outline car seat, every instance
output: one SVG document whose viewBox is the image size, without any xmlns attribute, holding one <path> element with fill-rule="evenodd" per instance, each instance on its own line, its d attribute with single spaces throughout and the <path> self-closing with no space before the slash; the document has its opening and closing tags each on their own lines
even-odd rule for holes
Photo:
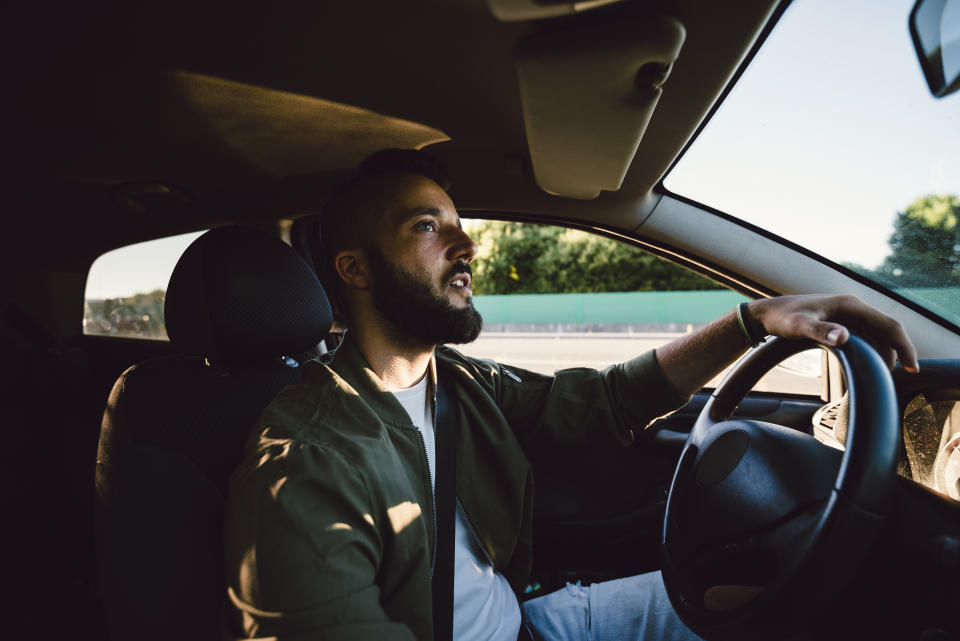
<svg viewBox="0 0 960 641">
<path fill-rule="evenodd" d="M 165 303 L 166 327 L 174 347 L 184 355 L 148 359 L 127 369 L 114 385 L 103 418 L 96 469 L 97 506 L 96 527 L 98 573 L 109 634 L 112 639 L 213 639 L 221 637 L 226 599 L 222 545 L 223 508 L 229 475 L 241 460 L 244 442 L 261 411 L 283 387 L 300 382 L 299 360 L 293 357 L 314 348 L 330 329 L 331 313 L 327 297 L 314 272 L 294 250 L 278 239 L 250 229 L 229 226 L 206 232 L 187 248 L 171 276 Z"/>
</svg>

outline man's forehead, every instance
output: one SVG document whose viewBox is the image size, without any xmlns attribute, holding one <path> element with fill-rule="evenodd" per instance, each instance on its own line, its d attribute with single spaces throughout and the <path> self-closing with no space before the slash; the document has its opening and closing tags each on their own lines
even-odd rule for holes
<svg viewBox="0 0 960 641">
<path fill-rule="evenodd" d="M 422 215 L 440 216 L 446 214 L 457 214 L 453 203 L 444 190 L 435 182 L 428 178 L 413 174 L 398 174 L 383 177 L 389 179 L 383 183 L 383 190 L 380 194 L 380 199 L 383 209 L 383 213 L 397 223 L 413 216 Z"/>
</svg>

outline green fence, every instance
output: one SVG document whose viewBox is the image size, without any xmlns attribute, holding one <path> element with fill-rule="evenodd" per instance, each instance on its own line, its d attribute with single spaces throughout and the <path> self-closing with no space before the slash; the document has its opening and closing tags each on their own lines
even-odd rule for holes
<svg viewBox="0 0 960 641">
<path fill-rule="evenodd" d="M 484 317 L 485 325 L 551 323 L 576 324 L 634 324 L 705 323 L 731 309 L 738 303 L 748 299 L 738 293 L 726 290 L 695 291 L 553 294 L 483 295 L 474 296 L 474 304 Z"/>
<path fill-rule="evenodd" d="M 564 324 L 696 324 L 708 322 L 748 298 L 728 290 L 554 294 L 484 295 L 474 296 L 474 304 L 483 316 L 486 325 L 559 323 Z M 960 320 L 960 288 L 904 288 L 898 290 L 902 295 L 916 300 L 922 305 L 954 322 Z"/>
<path fill-rule="evenodd" d="M 482 295 L 474 296 L 474 304 L 483 316 L 485 326 L 530 325 L 567 325 L 566 331 L 583 331 L 573 326 L 620 325 L 681 325 L 706 323 L 728 311 L 747 298 L 729 290 L 553 294 Z M 126 305 L 122 299 L 114 299 L 116 309 L 110 314 L 102 300 L 87 300 L 85 312 L 85 333 L 127 334 L 150 337 L 165 337 L 162 303 L 158 300 Z M 955 323 L 960 323 L 960 288 L 905 288 L 897 291 Z"/>
</svg>

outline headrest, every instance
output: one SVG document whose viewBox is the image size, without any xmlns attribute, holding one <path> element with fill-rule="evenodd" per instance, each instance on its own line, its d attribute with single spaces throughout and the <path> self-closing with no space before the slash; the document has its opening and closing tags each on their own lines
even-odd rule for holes
<svg viewBox="0 0 960 641">
<path fill-rule="evenodd" d="M 251 229 L 239 227 L 223 227 L 208 231 L 189 245 L 175 267 L 166 292 L 165 313 L 168 336 L 177 348 L 219 362 L 298 354 L 316 346 L 329 331 L 332 320 L 331 309 L 325 293 L 314 272 L 294 250 L 277 238 Z"/>
</svg>

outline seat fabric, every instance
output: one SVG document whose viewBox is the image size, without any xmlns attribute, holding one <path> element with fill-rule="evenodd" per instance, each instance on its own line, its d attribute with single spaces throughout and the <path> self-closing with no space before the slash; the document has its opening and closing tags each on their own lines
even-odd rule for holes
<svg viewBox="0 0 960 641">
<path fill-rule="evenodd" d="M 204 234 L 187 249 L 176 268 L 168 290 L 167 322 L 177 328 L 171 335 L 175 346 L 186 345 L 191 354 L 146 360 L 127 369 L 114 386 L 103 418 L 96 471 L 98 573 L 111 639 L 216 639 L 224 635 L 222 614 L 226 599 L 222 546 L 223 507 L 229 476 L 242 457 L 243 445 L 260 412 L 283 387 L 300 382 L 299 360 L 284 355 L 297 354 L 318 343 L 329 329 L 331 313 L 322 288 L 310 268 L 292 250 L 277 239 L 243 228 L 221 228 Z"/>
</svg>

